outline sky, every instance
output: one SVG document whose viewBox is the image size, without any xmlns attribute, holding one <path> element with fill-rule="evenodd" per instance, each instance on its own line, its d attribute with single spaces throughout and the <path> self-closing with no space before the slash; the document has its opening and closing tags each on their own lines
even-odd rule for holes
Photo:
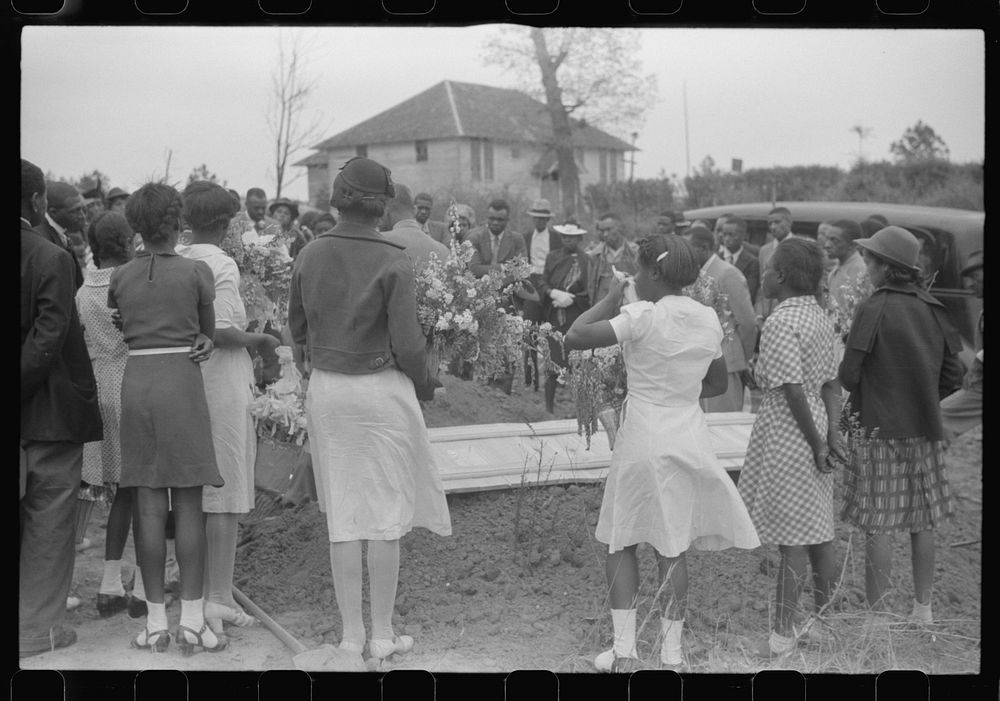
<svg viewBox="0 0 1000 701">
<path fill-rule="evenodd" d="M 710 155 L 720 170 L 729 170 L 732 158 L 742 159 L 744 168 L 801 165 L 850 166 L 861 155 L 870 160 L 890 159 L 889 146 L 920 119 L 945 140 L 955 163 L 985 160 L 985 36 L 981 30 L 641 28 L 639 45 L 644 72 L 656 75 L 657 99 L 637 133 L 634 176 L 683 175 Z M 280 31 L 277 27 L 158 27 L 30 26 L 21 36 L 21 155 L 55 176 L 74 179 L 98 168 L 127 191 L 166 174 L 172 182 L 186 182 L 189 173 L 202 164 L 239 192 L 258 185 L 274 196 L 273 144 L 266 120 Z M 306 71 L 317 80 L 305 120 L 322 123 L 320 142 L 446 79 L 516 88 L 516 78 L 483 63 L 483 46 L 497 26 L 464 27 L 318 27 L 299 30 L 308 49 Z M 306 198 L 305 168 L 292 168 L 283 195 L 302 200 Z M 868 130 L 864 141 L 851 129 L 857 124 Z M 313 152 L 307 148 L 293 156 L 296 161 Z"/>
</svg>

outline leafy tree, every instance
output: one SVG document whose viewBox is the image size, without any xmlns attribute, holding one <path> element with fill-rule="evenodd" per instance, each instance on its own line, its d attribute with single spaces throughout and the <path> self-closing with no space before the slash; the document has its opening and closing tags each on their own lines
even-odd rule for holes
<svg viewBox="0 0 1000 701">
<path fill-rule="evenodd" d="M 222 186 L 226 186 L 226 181 L 219 178 L 216 174 L 210 171 L 204 163 L 193 169 L 189 175 L 187 181 L 187 185 L 197 181 L 206 181 L 219 184 Z"/>
<path fill-rule="evenodd" d="M 916 124 L 905 131 L 901 139 L 892 143 L 890 147 L 890 152 L 895 158 L 897 163 L 909 163 L 936 160 L 949 160 L 949 150 L 943 139 L 936 133 L 932 127 L 919 120 Z"/>
<path fill-rule="evenodd" d="M 643 75 L 639 52 L 640 40 L 638 30 L 606 28 L 536 28 L 510 26 L 502 28 L 487 44 L 484 62 L 508 70 L 516 86 L 545 104 L 552 124 L 553 135 L 551 145 L 556 154 L 563 207 L 567 214 L 575 213 L 580 196 L 579 175 L 573 153 L 573 131 L 589 123 L 613 133 L 625 134 L 637 127 L 655 100 L 656 80 L 653 74 Z"/>
</svg>

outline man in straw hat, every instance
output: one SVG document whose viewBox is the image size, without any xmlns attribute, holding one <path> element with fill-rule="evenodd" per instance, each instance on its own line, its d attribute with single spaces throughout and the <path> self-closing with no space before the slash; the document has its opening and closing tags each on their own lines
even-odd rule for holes
<svg viewBox="0 0 1000 701">
<path fill-rule="evenodd" d="M 555 330 L 565 333 L 573 322 L 590 306 L 588 290 L 591 267 L 591 260 L 582 250 L 583 237 L 587 232 L 573 223 L 553 227 L 561 236 L 562 242 L 560 247 L 550 252 L 546 259 L 543 273 L 537 286 L 539 296 L 543 302 L 543 319 L 551 324 Z M 556 373 L 547 369 L 545 381 L 545 398 L 546 410 L 554 414 L 554 401 L 556 389 Z M 549 345 L 552 361 L 561 367 L 566 367 L 567 363 L 562 345 L 549 338 Z"/>
<path fill-rule="evenodd" d="M 533 286 L 544 273 L 545 262 L 549 253 L 562 245 L 562 236 L 549 226 L 552 216 L 550 203 L 547 199 L 541 198 L 534 201 L 526 214 L 532 218 L 533 224 L 532 230 L 524 236 L 528 261 L 531 266 Z M 539 376 L 537 351 L 525 349 L 525 385 L 532 385 L 537 392 L 539 386 Z M 534 323 L 542 323 L 544 307 L 541 300 L 522 299 L 522 310 L 524 319 Z"/>
<path fill-rule="evenodd" d="M 945 398 L 941 403 L 942 420 L 949 439 L 951 440 L 982 423 L 984 351 L 983 347 L 984 333 L 983 311 L 979 316 L 977 327 L 980 345 L 976 353 L 971 366 L 965 376 L 962 388 Z M 984 255 L 982 249 L 971 253 L 961 272 L 963 280 L 977 298 L 981 300 L 984 294 L 983 275 L 983 265 Z"/>
</svg>

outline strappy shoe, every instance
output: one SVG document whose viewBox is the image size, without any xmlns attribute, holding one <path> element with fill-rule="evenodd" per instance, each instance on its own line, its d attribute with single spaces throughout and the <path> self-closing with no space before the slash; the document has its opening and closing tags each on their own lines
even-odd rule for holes
<svg viewBox="0 0 1000 701">
<path fill-rule="evenodd" d="M 613 649 L 609 649 L 597 655 L 594 661 L 594 666 L 597 671 L 615 673 L 630 673 L 641 669 L 641 661 L 636 657 L 616 655 Z"/>
<path fill-rule="evenodd" d="M 240 607 L 232 607 L 214 602 L 209 601 L 204 603 L 204 615 L 206 619 L 220 619 L 225 622 L 230 623 L 238 627 L 249 627 L 256 624 L 257 619 L 247 613 Z"/>
<path fill-rule="evenodd" d="M 404 654 L 412 650 L 414 643 L 414 639 L 410 636 L 405 635 L 395 636 L 392 640 L 384 639 L 374 639 L 368 642 L 369 652 L 372 657 L 381 660 L 386 658 L 394 654 Z"/>
<path fill-rule="evenodd" d="M 180 625 L 176 632 L 176 643 L 184 656 L 189 656 L 198 651 L 217 652 L 224 650 L 228 644 L 228 638 L 216 636 L 206 623 L 197 633 L 186 626 Z M 215 639 L 215 644 L 208 646 L 205 639 L 209 635 Z"/>
<path fill-rule="evenodd" d="M 131 647 L 139 649 L 147 649 L 153 652 L 161 653 L 166 651 L 169 645 L 170 639 L 169 630 L 163 629 L 151 632 L 144 627 L 135 638 L 131 642 Z"/>
</svg>

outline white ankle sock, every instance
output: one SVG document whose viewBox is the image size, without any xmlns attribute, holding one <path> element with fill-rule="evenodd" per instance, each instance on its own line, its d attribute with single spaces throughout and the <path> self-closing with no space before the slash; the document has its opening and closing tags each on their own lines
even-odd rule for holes
<svg viewBox="0 0 1000 701">
<path fill-rule="evenodd" d="M 104 572 L 102 582 L 99 589 L 99 593 L 109 595 L 124 596 L 125 592 L 121 576 L 121 560 L 104 560 Z"/>
<path fill-rule="evenodd" d="M 661 661 L 663 664 L 676 665 L 683 663 L 681 638 L 682 634 L 684 619 L 677 620 L 661 619 L 661 632 L 662 636 L 661 651 Z"/>
<path fill-rule="evenodd" d="M 793 637 L 787 637 L 777 633 L 776 631 L 772 631 L 769 638 L 769 646 L 772 654 L 783 654 L 792 650 L 796 645 L 796 639 Z"/>
<path fill-rule="evenodd" d="M 613 651 L 617 657 L 637 657 L 635 644 L 636 632 L 636 609 L 611 609 L 613 623 L 614 635 Z"/>
<path fill-rule="evenodd" d="M 922 622 L 931 622 L 933 619 L 930 600 L 925 604 L 920 603 L 917 599 L 914 599 L 911 617 Z"/>
<path fill-rule="evenodd" d="M 141 573 L 141 569 L 136 565 L 135 570 L 134 581 L 132 593 L 133 597 L 139 600 L 146 601 L 146 596 Z"/>
<path fill-rule="evenodd" d="M 147 602 L 147 618 L 146 629 L 150 632 L 154 632 L 167 629 L 168 627 L 165 607 L 165 603 L 157 603 Z"/>
<path fill-rule="evenodd" d="M 204 601 L 202 597 L 198 599 L 190 601 L 181 599 L 181 614 L 180 625 L 184 626 L 197 633 L 201 630 L 204 625 Z"/>
</svg>

